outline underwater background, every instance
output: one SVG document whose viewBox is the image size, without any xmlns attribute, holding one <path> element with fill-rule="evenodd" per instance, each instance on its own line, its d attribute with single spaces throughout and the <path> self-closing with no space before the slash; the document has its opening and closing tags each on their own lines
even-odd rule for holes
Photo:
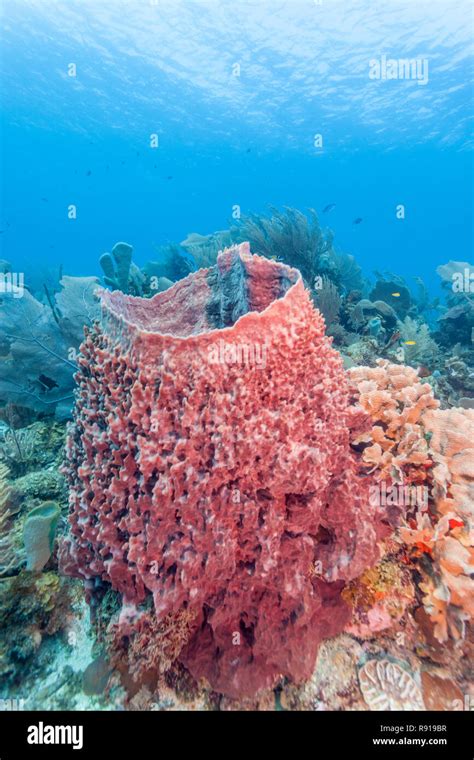
<svg viewBox="0 0 474 760">
<path fill-rule="evenodd" d="M 401 275 L 420 275 L 434 282 L 433 267 L 448 258 L 464 259 L 472 243 L 472 92 L 471 2 L 457 2 L 283 2 L 146 2 L 54 2 L 4 0 L 2 7 L 2 247 L 5 259 L 61 264 L 69 274 L 95 273 L 98 255 L 109 247 L 111 238 L 133 242 L 139 264 L 150 258 L 154 245 L 183 240 L 190 230 L 204 234 L 226 228 L 236 203 L 244 214 L 264 212 L 268 205 L 322 209 L 333 202 L 337 204 L 326 221 L 336 231 L 338 246 L 354 254 L 365 271 L 398 265 Z M 429 59 L 429 82 L 370 80 L 369 60 L 382 57 Z M 70 202 L 78 205 L 77 219 L 71 224 L 66 211 Z M 397 203 L 406 205 L 406 216 L 401 224 L 394 214 Z M 159 134 L 159 149 L 149 149 L 151 133 Z M 323 135 L 323 147 L 314 148 L 315 134 Z M 70 62 L 77 66 L 76 77 L 67 76 Z M 351 223 L 359 216 L 365 221 L 357 227 Z"/>
<path fill-rule="evenodd" d="M 471 622 L 474 611 L 474 511 L 471 464 L 474 397 L 473 337 L 474 321 L 472 114 L 473 110 L 472 3 L 465 0 L 425 2 L 346 0 L 5 0 L 1 3 L 0 422 L 0 696 L 5 710 L 21 699 L 32 709 L 400 709 L 407 678 L 410 709 L 473 709 Z M 119 603 L 114 582 L 84 596 L 78 549 L 73 562 L 61 553 L 74 518 L 80 463 L 71 453 L 71 440 L 89 435 L 77 409 L 66 458 L 66 425 L 71 425 L 84 324 L 90 328 L 101 314 L 93 293 L 98 285 L 144 299 L 170 291 L 176 281 L 216 264 L 218 251 L 245 243 L 267 259 L 268 271 L 246 273 L 242 294 L 256 276 L 292 279 L 285 265 L 299 269 L 311 300 L 325 318 L 326 336 L 318 350 L 339 353 L 351 385 L 349 402 L 360 405 L 378 430 L 371 439 L 344 426 L 366 476 L 390 485 L 429 488 L 429 519 L 418 491 L 393 501 L 398 513 L 387 518 L 393 532 L 372 538 L 385 548 L 377 565 L 370 549 L 355 578 L 340 575 L 338 591 L 355 616 L 330 635 L 318 633 L 319 655 L 313 677 L 302 677 L 289 654 L 276 681 L 264 668 L 257 678 L 204 674 L 204 685 L 191 666 L 193 619 L 183 614 L 176 623 L 179 642 L 149 654 L 149 641 L 173 638 L 147 619 L 145 630 L 117 633 Z M 233 327 L 235 322 L 211 322 L 211 300 L 199 329 Z M 212 292 L 236 307 L 241 301 L 221 283 Z M 81 387 L 87 398 L 97 395 L 84 374 Z M 458 471 L 452 466 L 454 430 L 457 434 Z M 180 314 L 179 302 L 169 300 L 169 312 Z M 92 367 L 95 348 L 85 346 Z M 113 308 L 127 310 L 118 296 Z"/>
</svg>

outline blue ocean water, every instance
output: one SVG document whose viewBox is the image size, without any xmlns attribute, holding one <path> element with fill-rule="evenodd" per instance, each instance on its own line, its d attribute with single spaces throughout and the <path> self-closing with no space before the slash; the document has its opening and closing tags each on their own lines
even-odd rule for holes
<svg viewBox="0 0 474 760">
<path fill-rule="evenodd" d="M 388 269 L 408 277 L 419 275 L 436 288 L 435 266 L 450 259 L 469 260 L 473 244 L 472 115 L 472 3 L 468 0 L 423 2 L 407 0 L 130 0 L 2 0 L 2 71 L 0 255 L 19 268 L 60 266 L 70 274 L 99 274 L 98 257 L 120 239 L 133 244 L 138 265 L 154 257 L 153 246 L 183 240 L 190 231 L 204 234 L 227 228 L 235 205 L 244 213 L 264 213 L 270 205 L 317 209 L 322 224 L 334 230 L 336 247 L 355 255 L 365 272 Z M 370 76 L 371 61 L 383 58 L 427 61 L 427 79 L 375 79 Z M 67 218 L 70 204 L 77 207 L 77 219 Z M 405 219 L 397 219 L 397 205 L 405 206 Z M 158 148 L 150 147 L 150 136 L 157 134 Z M 322 213 L 327 204 L 336 204 L 330 212 Z"/>
</svg>

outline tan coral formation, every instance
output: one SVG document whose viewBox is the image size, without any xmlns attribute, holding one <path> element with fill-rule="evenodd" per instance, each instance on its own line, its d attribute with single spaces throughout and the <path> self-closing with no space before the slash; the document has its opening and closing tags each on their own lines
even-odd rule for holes
<svg viewBox="0 0 474 760">
<path fill-rule="evenodd" d="M 433 492 L 436 524 L 432 525 L 426 515 L 418 521 L 416 528 L 403 528 L 400 535 L 406 543 L 411 544 L 421 540 L 430 548 L 432 556 L 432 573 L 428 574 L 420 586 L 425 595 L 423 601 L 426 610 L 435 623 L 435 635 L 439 641 L 446 641 L 449 635 L 455 639 L 464 638 L 465 623 L 474 618 L 474 497 L 474 410 L 454 408 L 445 410 L 433 410 L 424 414 L 423 423 L 427 432 L 431 435 L 430 448 L 435 465 L 433 470 L 434 482 Z"/>
<path fill-rule="evenodd" d="M 429 384 L 421 383 L 417 372 L 411 368 L 379 360 L 376 367 L 355 367 L 348 370 L 357 403 L 372 417 L 373 424 L 370 432 L 360 434 L 353 443 L 364 446 L 362 460 L 375 480 L 401 484 L 426 484 L 430 490 L 429 509 L 419 509 L 410 517 L 406 512 L 404 524 L 399 528 L 398 537 L 405 545 L 415 550 L 422 559 L 418 568 L 424 578 L 419 587 L 423 594 L 423 605 L 434 626 L 434 636 L 442 643 L 450 637 L 456 640 L 464 638 L 466 623 L 474 618 L 474 410 L 457 408 L 441 410 Z"/>
<path fill-rule="evenodd" d="M 364 699 L 371 710 L 377 711 L 398 710 L 408 710 L 423 711 L 425 707 L 421 691 L 413 676 L 408 669 L 408 663 L 405 668 L 398 664 L 385 659 L 381 660 L 371 659 L 366 662 L 359 672 L 359 682 Z"/>
<path fill-rule="evenodd" d="M 17 532 L 15 529 L 15 519 L 19 511 L 19 506 L 12 497 L 11 488 L 8 482 L 9 470 L 7 466 L 2 462 L 0 462 L 0 577 L 7 577 L 14 574 L 18 569 L 21 563 L 22 558 L 21 554 L 18 550 Z"/>
<path fill-rule="evenodd" d="M 409 569 L 390 557 L 384 557 L 381 562 L 366 571 L 356 580 L 350 582 L 342 593 L 343 598 L 351 605 L 354 611 L 352 621 L 345 630 L 360 639 L 373 638 L 377 633 L 390 629 L 401 620 L 407 609 L 414 602 L 414 590 Z"/>
<path fill-rule="evenodd" d="M 432 465 L 428 445 L 421 422 L 422 415 L 429 409 L 436 409 L 439 405 L 429 385 L 421 382 L 417 372 L 409 366 L 391 364 L 385 360 L 379 360 L 376 367 L 359 366 L 347 370 L 359 404 L 371 417 L 374 425 L 368 433 L 363 433 L 352 442 L 356 444 L 368 444 L 362 454 L 363 460 L 377 480 L 391 480 L 396 483 L 411 482 L 423 482 L 426 478 L 426 469 Z"/>
</svg>

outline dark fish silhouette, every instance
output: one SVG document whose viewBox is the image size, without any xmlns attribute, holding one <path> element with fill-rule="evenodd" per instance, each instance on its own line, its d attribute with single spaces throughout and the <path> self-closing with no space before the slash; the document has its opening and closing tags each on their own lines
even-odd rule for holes
<svg viewBox="0 0 474 760">
<path fill-rule="evenodd" d="M 89 169 L 86 173 L 86 176 L 90 176 L 92 173 L 91 169 L 90 171 Z"/>
<path fill-rule="evenodd" d="M 357 217 L 353 222 L 354 225 L 360 224 L 363 220 L 361 217 Z"/>
<path fill-rule="evenodd" d="M 173 179 L 172 175 L 168 175 L 170 176 L 167 176 L 167 180 L 169 180 Z"/>
<path fill-rule="evenodd" d="M 48 202 L 48 199 L 45 197 L 41 197 L 41 200 L 44 202 Z"/>
<path fill-rule="evenodd" d="M 327 213 L 331 211 L 335 208 L 336 204 L 335 203 L 331 203 L 327 205 L 326 205 L 324 209 L 323 208 L 323 213 Z"/>
<path fill-rule="evenodd" d="M 59 386 L 54 380 L 50 378 L 43 374 L 40 374 L 38 378 L 39 382 L 48 390 L 52 390 L 54 388 L 58 388 Z"/>
</svg>

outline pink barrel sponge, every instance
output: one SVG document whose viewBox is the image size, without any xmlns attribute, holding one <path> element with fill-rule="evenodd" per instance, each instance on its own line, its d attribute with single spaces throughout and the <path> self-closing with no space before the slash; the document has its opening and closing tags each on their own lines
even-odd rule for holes
<svg viewBox="0 0 474 760">
<path fill-rule="evenodd" d="M 188 609 L 195 621 L 190 638 L 179 657 L 196 678 L 204 677 L 213 689 L 233 697 L 249 696 L 285 676 L 297 681 L 310 677 L 320 641 L 344 628 L 350 612 L 339 596 L 345 582 L 356 577 L 378 558 L 376 520 L 369 503 L 367 479 L 360 475 L 350 444 L 351 428 L 363 418 L 350 407 L 343 363 L 326 336 L 323 318 L 313 306 L 298 271 L 250 253 L 246 243 L 220 253 L 216 266 L 193 274 L 149 300 L 102 290 L 102 322 L 88 333 L 82 346 L 75 416 L 68 438 L 66 471 L 70 487 L 70 534 L 61 549 L 61 567 L 69 575 L 108 582 L 122 595 L 125 625 L 138 618 L 151 598 L 157 622 Z"/>
</svg>

